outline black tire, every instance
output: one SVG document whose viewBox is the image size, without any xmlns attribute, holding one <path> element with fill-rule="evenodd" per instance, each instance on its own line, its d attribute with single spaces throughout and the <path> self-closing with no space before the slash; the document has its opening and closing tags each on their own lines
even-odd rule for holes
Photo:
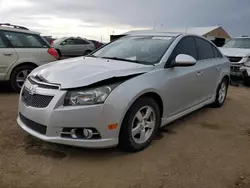
<svg viewBox="0 0 250 188">
<path fill-rule="evenodd" d="M 224 77 L 221 82 L 217 88 L 216 93 L 216 97 L 215 101 L 212 105 L 213 107 L 220 108 L 222 106 L 223 106 L 224 103 L 227 95 L 227 93 L 229 81 L 228 79 Z M 221 100 L 220 102 L 219 97 L 219 92 L 223 84 L 224 83 L 226 87 L 225 96 L 222 102 Z"/>
<path fill-rule="evenodd" d="M 132 152 L 137 152 L 142 150 L 148 147 L 154 138 L 159 128 L 161 121 L 159 106 L 155 100 L 149 97 L 142 97 L 137 100 L 134 103 L 127 112 L 123 121 L 122 124 L 119 137 L 119 147 L 125 151 Z M 139 144 L 135 142 L 132 136 L 133 121 L 137 112 L 144 106 L 148 106 L 152 108 L 155 114 L 155 125 L 152 132 L 151 136 L 143 143 Z"/>
<path fill-rule="evenodd" d="M 245 75 L 244 80 L 244 85 L 246 86 L 250 86 L 250 77 L 246 77 Z"/>
<path fill-rule="evenodd" d="M 89 50 L 86 50 L 84 54 L 84 56 L 88 55 L 93 51 Z"/>
<path fill-rule="evenodd" d="M 19 66 L 15 68 L 14 69 L 11 74 L 10 78 L 10 82 L 12 89 L 16 92 L 20 92 L 21 88 L 17 82 L 16 79 L 19 73 L 26 70 L 30 73 L 35 67 L 36 69 L 36 66 L 32 65 L 21 65 L 23 66 Z"/>
</svg>

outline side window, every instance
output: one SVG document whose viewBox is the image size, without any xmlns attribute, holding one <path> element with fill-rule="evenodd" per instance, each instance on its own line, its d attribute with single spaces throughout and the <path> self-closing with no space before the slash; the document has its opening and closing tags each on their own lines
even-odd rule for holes
<svg viewBox="0 0 250 188">
<path fill-rule="evenodd" d="M 74 44 L 79 45 L 85 45 L 90 44 L 86 41 L 81 39 L 74 39 Z"/>
<path fill-rule="evenodd" d="M 196 60 L 197 58 L 197 50 L 195 42 L 193 38 L 194 37 L 186 37 L 182 39 L 181 40 L 177 45 L 174 50 L 172 55 L 171 60 L 172 62 L 176 57 L 176 56 L 180 54 L 184 54 L 189 55 L 195 58 Z"/>
<path fill-rule="evenodd" d="M 26 33 L 9 32 L 9 31 L 7 32 L 3 32 L 5 36 L 10 42 L 13 46 L 13 47 L 20 48 L 40 48 L 47 47 L 47 45 L 43 43 L 41 39 L 39 39 L 39 36 Z"/>
<path fill-rule="evenodd" d="M 6 47 L 1 36 L 0 37 L 0 48 L 5 48 Z"/>
<path fill-rule="evenodd" d="M 213 45 L 212 48 L 214 53 L 214 57 L 217 58 L 222 58 L 223 57 L 219 51 L 220 50 L 216 49 Z"/>
<path fill-rule="evenodd" d="M 65 43 L 65 45 L 74 45 L 74 43 L 73 39 L 68 39 L 64 41 Z"/>
<path fill-rule="evenodd" d="M 211 44 L 205 40 L 197 37 L 195 37 L 196 45 L 197 43 L 198 55 L 198 59 L 201 60 L 214 58 L 214 52 Z"/>
</svg>

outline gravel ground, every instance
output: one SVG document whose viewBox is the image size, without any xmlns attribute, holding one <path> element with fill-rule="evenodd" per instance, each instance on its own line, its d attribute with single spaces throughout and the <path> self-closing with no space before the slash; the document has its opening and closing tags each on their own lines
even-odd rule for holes
<svg viewBox="0 0 250 188">
<path fill-rule="evenodd" d="M 230 87 L 228 97 L 224 107 L 217 109 L 206 107 L 171 124 L 162 130 L 158 137 L 149 148 L 139 153 L 125 153 L 117 149 L 111 149 L 93 150 L 78 148 L 46 143 L 25 134 L 16 124 L 17 108 L 18 95 L 9 93 L 5 91 L 0 91 L 0 188 L 44 188 L 51 187 L 64 188 L 85 187 L 90 188 L 103 187 L 112 188 L 116 187 L 123 188 L 210 188 L 250 188 L 250 89 L 242 87 Z"/>
</svg>

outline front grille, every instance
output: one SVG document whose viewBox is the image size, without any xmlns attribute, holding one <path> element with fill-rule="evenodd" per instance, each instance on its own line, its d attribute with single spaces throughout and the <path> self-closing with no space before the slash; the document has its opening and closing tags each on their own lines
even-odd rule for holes
<svg viewBox="0 0 250 188">
<path fill-rule="evenodd" d="M 38 87 L 46 89 L 51 89 L 58 90 L 59 88 L 59 86 L 55 85 L 47 85 L 45 82 L 44 84 L 36 82 L 35 80 L 30 77 L 28 79 L 31 84 L 34 85 L 38 85 Z"/>
<path fill-rule="evenodd" d="M 31 120 L 30 120 L 22 115 L 23 114 L 19 113 L 19 116 L 22 122 L 29 128 L 41 134 L 45 135 L 46 133 L 47 127 L 41 124 L 35 122 Z"/>
<path fill-rule="evenodd" d="M 240 67 L 238 66 L 231 66 L 231 71 L 237 72 L 235 71 L 240 71 Z"/>
<path fill-rule="evenodd" d="M 28 90 L 24 87 L 21 95 L 21 98 L 24 104 L 26 104 L 28 106 L 39 108 L 43 108 L 47 107 L 53 98 L 53 96 L 48 96 L 37 94 L 35 94 L 31 95 Z"/>
<path fill-rule="evenodd" d="M 238 62 L 242 60 L 242 57 L 233 57 L 229 56 L 226 58 L 228 58 L 230 62 Z"/>
</svg>

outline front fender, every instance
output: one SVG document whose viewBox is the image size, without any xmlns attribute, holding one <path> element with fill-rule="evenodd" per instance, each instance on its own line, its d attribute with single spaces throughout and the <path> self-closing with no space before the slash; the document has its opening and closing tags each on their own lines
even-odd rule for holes
<svg viewBox="0 0 250 188">
<path fill-rule="evenodd" d="M 100 120 L 106 124 L 106 125 L 116 123 L 118 124 L 117 134 L 119 133 L 122 122 L 128 110 L 137 99 L 141 96 L 147 93 L 151 93 L 152 92 L 158 94 L 162 99 L 162 96 L 159 90 L 151 85 L 151 82 L 147 82 L 147 79 L 145 79 L 147 74 L 144 74 L 128 80 L 117 87 L 110 95 L 104 103 L 102 111 L 104 119 Z"/>
</svg>

